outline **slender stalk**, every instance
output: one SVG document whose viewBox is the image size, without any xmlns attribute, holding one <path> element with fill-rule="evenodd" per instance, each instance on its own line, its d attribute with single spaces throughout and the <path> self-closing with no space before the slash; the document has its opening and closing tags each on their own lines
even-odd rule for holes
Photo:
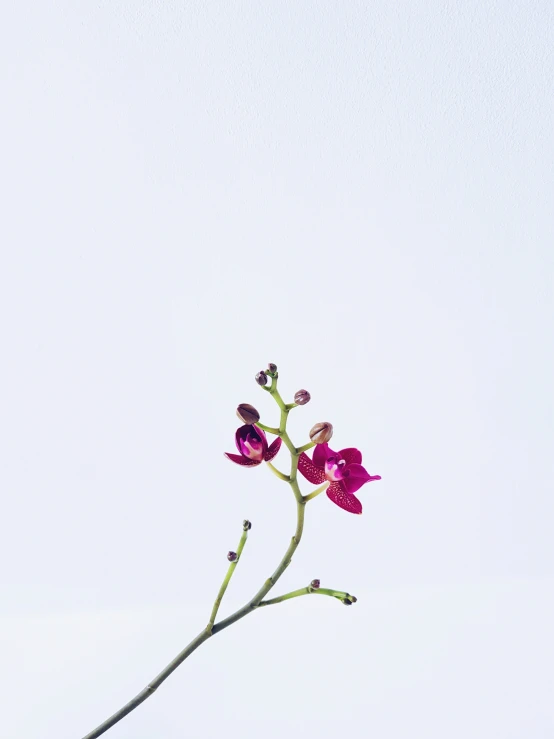
<svg viewBox="0 0 554 739">
<path fill-rule="evenodd" d="M 273 473 L 275 475 L 280 479 L 284 481 L 289 482 L 290 480 L 290 476 L 285 474 L 281 472 L 276 468 L 274 466 L 271 462 L 267 462 L 266 464 Z"/>
<path fill-rule="evenodd" d="M 260 428 L 281 437 L 291 454 L 291 468 L 288 477 L 269 464 L 271 470 L 290 485 L 296 500 L 297 515 L 296 530 L 286 551 L 275 571 L 247 604 L 223 620 L 215 623 L 220 604 L 246 542 L 246 530 L 243 534 L 237 549 L 237 560 L 230 565 L 213 607 L 208 625 L 140 692 L 130 701 L 95 729 L 85 736 L 84 739 L 96 739 L 103 734 L 136 708 L 156 691 L 159 686 L 205 641 L 255 610 L 260 606 L 269 605 L 310 592 L 328 595 L 338 598 L 344 597 L 343 602 L 353 603 L 353 596 L 337 591 L 306 588 L 267 601 L 263 600 L 279 579 L 291 562 L 293 556 L 300 543 L 303 532 L 306 501 L 319 494 L 317 490 L 305 497 L 301 493 L 297 479 L 298 456 L 307 446 L 297 450 L 291 440 L 286 430 L 288 413 L 295 404 L 285 405 L 277 389 L 277 378 L 273 376 L 271 388 L 262 387 L 274 397 L 280 409 L 280 422 L 278 430 L 258 423 Z"/>
<path fill-rule="evenodd" d="M 304 503 L 305 502 L 307 502 L 318 496 L 321 493 L 325 491 L 328 487 L 330 483 L 329 482 L 325 482 L 319 487 L 311 493 L 307 495 L 303 496 Z"/>
<path fill-rule="evenodd" d="M 322 588 L 317 589 L 310 586 L 305 587 L 271 599 L 260 602 L 259 607 L 271 605 L 283 602 L 287 600 L 305 595 L 318 594 L 336 598 L 343 601 L 348 599 L 351 603 L 356 601 L 355 597 L 346 592 L 340 591 L 335 591 L 330 589 Z"/>
<path fill-rule="evenodd" d="M 248 529 L 244 529 L 238 545 L 236 553 L 237 556 L 235 560 L 230 563 L 228 570 L 219 591 L 213 606 L 209 622 L 207 628 L 211 629 L 213 626 L 221 603 L 229 583 L 239 561 L 248 536 Z"/>
<path fill-rule="evenodd" d="M 270 427 L 258 421 L 255 425 L 264 431 L 273 435 L 280 436 L 281 434 L 280 430 L 278 428 Z"/>
<path fill-rule="evenodd" d="M 296 452 L 299 454 L 306 451 L 310 449 L 316 445 L 315 442 L 310 442 L 306 444 L 298 448 L 297 448 Z"/>
</svg>

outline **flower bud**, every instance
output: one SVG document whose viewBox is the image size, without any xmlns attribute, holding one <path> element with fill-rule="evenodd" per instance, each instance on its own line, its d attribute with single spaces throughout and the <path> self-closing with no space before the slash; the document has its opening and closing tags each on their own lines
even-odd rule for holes
<svg viewBox="0 0 554 739">
<path fill-rule="evenodd" d="M 310 431 L 309 435 L 312 442 L 316 444 L 320 444 L 327 443 L 331 438 L 333 434 L 333 426 L 328 422 L 322 422 L 314 425 Z"/>
<path fill-rule="evenodd" d="M 311 581 L 310 586 L 311 588 L 315 589 L 319 589 L 320 587 L 320 581 L 319 579 L 315 579 Z"/>
<path fill-rule="evenodd" d="M 260 414 L 255 407 L 247 403 L 243 403 L 238 406 L 236 411 L 238 417 L 242 420 L 244 424 L 252 425 L 258 422 L 260 418 Z"/>
<path fill-rule="evenodd" d="M 271 374 L 275 374 L 277 371 L 277 365 L 273 363 L 269 363 L 267 368 L 268 370 Z"/>
<path fill-rule="evenodd" d="M 237 553 L 233 551 L 229 551 L 227 555 L 227 559 L 231 562 L 233 562 L 237 560 Z"/>
<path fill-rule="evenodd" d="M 294 397 L 294 401 L 296 405 L 304 405 L 309 402 L 311 398 L 310 394 L 307 390 L 301 389 L 295 393 Z"/>
<path fill-rule="evenodd" d="M 342 601 L 343 604 L 348 606 L 352 605 L 352 601 L 346 598 L 342 599 Z"/>
<path fill-rule="evenodd" d="M 252 527 L 252 525 L 250 521 L 248 520 L 244 520 L 243 523 L 243 530 L 246 531 L 250 530 Z"/>
<path fill-rule="evenodd" d="M 259 385 L 264 386 L 267 384 L 267 377 L 266 373 L 262 370 L 262 371 L 258 372 L 255 377 L 256 381 Z"/>
</svg>

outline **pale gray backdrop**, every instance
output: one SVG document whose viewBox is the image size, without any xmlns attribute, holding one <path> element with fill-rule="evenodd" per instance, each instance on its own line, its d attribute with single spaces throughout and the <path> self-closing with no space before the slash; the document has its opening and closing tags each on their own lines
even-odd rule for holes
<svg viewBox="0 0 554 739">
<path fill-rule="evenodd" d="M 315 420 L 333 421 L 336 447 L 359 445 L 370 472 L 384 478 L 361 489 L 364 516 L 349 516 L 321 496 L 308 507 L 305 540 L 276 592 L 301 587 L 314 577 L 359 596 L 352 609 L 322 598 L 303 598 L 255 614 L 205 644 L 149 701 L 110 732 L 111 739 L 345 736 L 385 739 L 544 739 L 554 731 L 553 391 L 553 4 L 545 1 L 374 2 L 21 2 L 4 4 L 0 26 L 1 96 L 0 450 L 1 528 L 0 734 L 11 739 L 78 739 L 138 691 L 204 626 L 245 516 L 255 523 L 222 614 L 248 600 L 277 564 L 294 529 L 294 504 L 288 488 L 264 469 L 241 470 L 222 456 L 233 449 L 236 403 L 255 402 L 269 424 L 278 421 L 270 400 L 252 378 L 268 360 L 279 364 L 284 395 L 306 386 L 314 401 L 294 414 L 291 430 L 299 444 Z"/>
</svg>

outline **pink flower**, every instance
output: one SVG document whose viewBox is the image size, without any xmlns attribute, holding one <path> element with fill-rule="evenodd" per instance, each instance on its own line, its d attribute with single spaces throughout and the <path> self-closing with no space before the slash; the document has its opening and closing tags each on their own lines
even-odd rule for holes
<svg viewBox="0 0 554 739">
<path fill-rule="evenodd" d="M 299 456 L 298 469 L 307 480 L 314 484 L 321 484 L 329 480 L 330 484 L 326 491 L 328 497 L 341 508 L 349 512 L 357 514 L 362 514 L 362 504 L 354 494 L 367 482 L 381 479 L 381 476 L 371 476 L 361 464 L 362 458 L 361 452 L 355 448 L 347 448 L 337 452 L 332 451 L 326 443 L 316 445 L 312 460 L 304 452 Z"/>
<path fill-rule="evenodd" d="M 268 448 L 266 436 L 264 431 L 256 426 L 247 424 L 238 428 L 235 435 L 236 446 L 240 454 L 229 453 L 225 453 L 225 456 L 232 461 L 243 466 L 254 466 L 258 465 L 263 461 L 269 462 L 275 457 L 279 450 L 281 445 L 281 438 L 276 438 Z"/>
</svg>

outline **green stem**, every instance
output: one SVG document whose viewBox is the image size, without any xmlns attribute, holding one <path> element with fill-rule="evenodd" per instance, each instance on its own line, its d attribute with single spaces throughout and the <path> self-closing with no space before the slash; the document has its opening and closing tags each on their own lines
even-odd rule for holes
<svg viewBox="0 0 554 739">
<path fill-rule="evenodd" d="M 355 602 L 355 597 L 344 591 L 336 591 L 324 588 L 316 589 L 310 586 L 305 587 L 271 599 L 260 602 L 259 607 L 261 607 L 275 604 L 304 595 L 317 594 L 333 597 L 342 601 L 347 600 L 351 602 Z"/>
<path fill-rule="evenodd" d="M 230 564 L 213 606 L 209 622 L 207 628 L 211 630 L 215 622 L 216 617 L 223 598 L 229 583 L 239 561 L 248 536 L 248 530 L 245 529 L 240 539 L 236 553 L 237 557 Z"/>
<path fill-rule="evenodd" d="M 273 587 L 290 564 L 292 557 L 300 542 L 303 532 L 305 504 L 301 501 L 297 501 L 297 524 L 295 533 L 292 538 L 291 542 L 278 566 L 272 575 L 266 580 L 262 586 L 250 601 L 237 611 L 213 626 L 212 633 L 215 634 L 252 612 L 258 607 L 263 599 Z"/>
<path fill-rule="evenodd" d="M 310 449 L 316 445 L 315 442 L 310 442 L 296 449 L 296 451 L 299 454 L 306 451 Z"/>
<path fill-rule="evenodd" d="M 319 494 L 323 492 L 328 488 L 330 482 L 326 482 L 323 484 L 311 493 L 307 495 L 303 496 L 304 503 L 305 502 L 307 502 L 318 496 Z"/>
<path fill-rule="evenodd" d="M 258 421 L 255 425 L 266 432 L 277 436 L 280 436 L 280 430 L 277 428 L 267 426 L 264 424 Z"/>
<path fill-rule="evenodd" d="M 273 473 L 274 474 L 280 479 L 284 481 L 289 482 L 290 480 L 290 476 L 285 474 L 281 472 L 276 468 L 274 466 L 271 462 L 266 462 L 267 465 Z"/>
<path fill-rule="evenodd" d="M 298 457 L 300 453 L 293 444 L 286 430 L 288 413 L 294 404 L 285 405 L 277 389 L 277 378 L 273 377 L 271 388 L 264 387 L 275 399 L 281 411 L 279 429 L 273 429 L 259 424 L 260 428 L 281 437 L 291 454 L 291 470 L 288 478 L 273 467 L 272 470 L 289 483 L 296 499 L 297 509 L 297 520 L 295 532 L 281 561 L 272 575 L 266 581 L 250 601 L 240 609 L 218 623 L 214 623 L 221 601 L 240 556 L 246 540 L 245 531 L 237 549 L 237 560 L 231 564 L 216 599 L 208 625 L 134 698 L 91 732 L 83 739 L 96 739 L 108 730 L 136 708 L 156 691 L 159 686 L 205 641 L 255 610 L 261 605 L 264 598 L 274 586 L 289 565 L 302 537 L 306 502 L 300 490 L 297 480 Z M 321 589 L 313 592 L 326 594 Z M 271 601 L 266 601 L 263 605 L 268 605 Z M 311 494 L 307 499 L 311 498 L 315 494 Z"/>
</svg>

